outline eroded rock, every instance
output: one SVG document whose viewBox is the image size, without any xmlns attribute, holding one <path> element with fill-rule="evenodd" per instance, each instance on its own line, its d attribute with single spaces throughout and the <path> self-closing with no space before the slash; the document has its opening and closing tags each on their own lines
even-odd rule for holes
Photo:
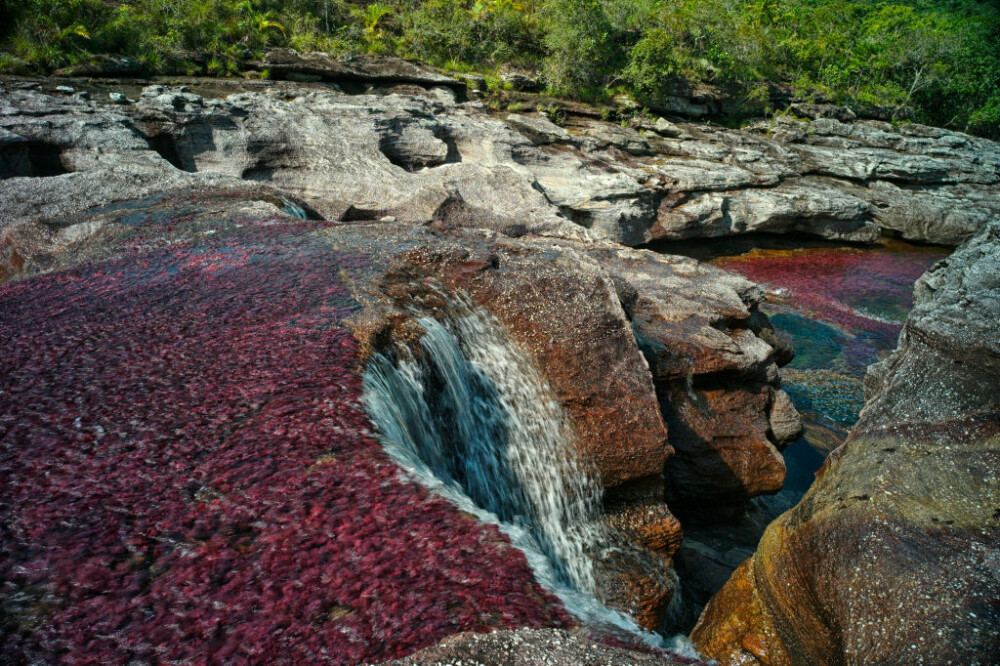
<svg viewBox="0 0 1000 666">
<path fill-rule="evenodd" d="M 1000 337 L 995 323 L 1000 315 L 1000 224 L 994 223 L 922 276 L 915 287 L 915 306 L 906 321 L 897 349 L 888 359 L 870 367 L 866 383 L 867 403 L 847 442 L 831 455 L 800 504 L 771 523 L 755 553 L 706 608 L 692 637 L 705 654 L 725 664 L 847 664 L 905 662 L 961 663 L 995 661 L 1000 655 L 997 564 L 1000 450 Z"/>
</svg>

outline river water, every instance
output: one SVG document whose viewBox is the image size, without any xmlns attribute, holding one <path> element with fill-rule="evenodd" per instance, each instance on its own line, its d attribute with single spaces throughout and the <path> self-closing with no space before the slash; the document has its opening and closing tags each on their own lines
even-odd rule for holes
<svg viewBox="0 0 1000 666">
<path fill-rule="evenodd" d="M 804 493 L 827 454 L 842 443 L 864 404 L 863 382 L 867 366 L 886 357 L 895 347 L 902 325 L 912 305 L 913 283 L 933 264 L 951 253 L 947 248 L 914 245 L 889 239 L 876 246 L 860 246 L 767 235 L 722 240 L 664 244 L 654 248 L 660 251 L 688 255 L 742 275 L 766 288 L 767 300 L 759 307 L 770 319 L 777 331 L 795 346 L 795 359 L 781 371 L 783 387 L 803 417 L 805 429 L 804 437 L 784 451 L 789 474 L 780 498 L 782 504 L 794 504 Z"/>
</svg>

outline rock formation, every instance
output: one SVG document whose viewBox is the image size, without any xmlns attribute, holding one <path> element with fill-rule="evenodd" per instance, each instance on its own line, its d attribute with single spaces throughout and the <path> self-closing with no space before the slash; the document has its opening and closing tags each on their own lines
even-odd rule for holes
<svg viewBox="0 0 1000 666">
<path fill-rule="evenodd" d="M 442 219 L 461 226 L 490 226 L 511 237 L 528 233 L 581 240 L 602 238 L 633 246 L 654 240 L 721 236 L 759 231 L 804 233 L 832 239 L 870 241 L 884 228 L 911 239 L 958 245 L 1000 212 L 993 192 L 1000 176 L 1000 149 L 992 142 L 936 128 L 818 116 L 814 120 L 785 115 L 739 130 L 636 119 L 631 128 L 572 113 L 561 128 L 542 116 L 515 114 L 504 120 L 490 116 L 479 101 L 465 101 L 465 85 L 411 63 L 364 58 L 347 61 L 275 52 L 265 62 L 278 76 L 308 75 L 330 83 L 253 82 L 218 84 L 237 93 L 224 98 L 161 86 L 147 87 L 133 104 L 107 105 L 78 96 L 45 95 L 23 82 L 5 83 L 0 141 L 0 175 L 9 176 L 73 176 L 50 184 L 44 208 L 33 207 L 41 188 L 32 184 L 30 193 L 9 182 L 3 194 L 3 219 L 13 222 L 40 213 L 54 218 L 92 206 L 195 183 L 266 182 L 298 197 L 325 218 L 353 221 L 391 217 L 414 224 Z"/>
<path fill-rule="evenodd" d="M 742 566 L 706 609 L 692 637 L 705 654 L 724 664 L 990 663 L 1000 657 L 997 548 L 1000 543 L 1000 486 L 996 479 L 1000 449 L 1000 333 L 1000 224 L 993 223 L 924 275 L 915 286 L 916 303 L 905 324 L 897 349 L 888 359 L 871 367 L 866 382 L 867 404 L 847 442 L 831 455 L 801 503 L 770 525 L 755 555 Z"/>
<path fill-rule="evenodd" d="M 785 116 L 739 131 L 637 117 L 629 126 L 601 121 L 592 112 L 569 114 L 562 127 L 535 113 L 494 116 L 479 101 L 467 101 L 465 85 L 414 63 L 363 58 L 348 61 L 274 51 L 260 64 L 285 81 L 191 81 L 193 88 L 155 84 L 123 91 L 90 82 L 94 96 L 55 90 L 51 82 L 0 81 L 0 284 L 0 298 L 22 315 L 3 329 L 17 344 L 18 373 L 5 373 L 0 425 L 15 433 L 22 454 L 44 436 L 47 447 L 93 446 L 116 427 L 105 415 L 83 435 L 61 421 L 53 432 L 21 418 L 33 393 L 14 390 L 70 333 L 45 324 L 70 298 L 87 328 L 109 317 L 108 338 L 84 337 L 83 358 L 126 364 L 99 340 L 118 340 L 148 368 L 173 363 L 170 349 L 134 347 L 143 302 L 128 295 L 182 281 L 183 290 L 196 290 L 199 274 L 211 289 L 197 297 L 209 314 L 184 311 L 171 326 L 195 330 L 258 305 L 266 279 L 293 295 L 306 286 L 311 299 L 279 314 L 305 353 L 317 354 L 308 330 L 350 332 L 335 363 L 345 376 L 344 405 L 357 398 L 354 372 L 374 353 L 407 345 L 420 335 L 417 316 L 440 314 L 442 294 L 460 295 L 492 315 L 535 364 L 571 421 L 577 448 L 598 470 L 605 490 L 604 523 L 622 539 L 621 558 L 599 561 L 599 593 L 610 605 L 629 611 L 647 628 L 661 628 L 678 585 L 672 564 L 683 534 L 671 508 L 730 505 L 780 489 L 785 473 L 780 450 L 799 436 L 800 421 L 780 383 L 778 369 L 792 354 L 758 309 L 764 292 L 749 281 L 692 260 L 629 247 L 660 239 L 702 238 L 759 231 L 790 232 L 854 241 L 874 240 L 884 228 L 918 239 L 957 244 L 998 215 L 995 194 L 1000 154 L 995 144 L 942 130 L 865 121 L 806 107 L 816 120 Z M 523 560 L 499 584 L 519 589 L 516 613 L 496 615 L 490 600 L 468 598 L 424 637 L 404 632 L 382 652 L 356 652 L 383 659 L 462 629 L 564 621 L 522 578 Z M 120 437 L 128 447 L 147 420 L 155 426 L 162 387 L 125 381 L 113 374 L 95 379 L 72 365 L 61 401 L 83 405 L 115 399 L 127 388 L 149 398 Z M 384 631 L 368 621 L 387 603 L 388 625 L 419 613 L 423 602 L 390 585 L 383 600 L 321 602 L 323 617 Z M 19 532 L 12 549 L 33 567 L 36 546 L 59 542 L 56 534 Z M 4 613 L 18 620 L 17 650 L 42 650 L 20 605 Z M 17 582 L 31 608 L 50 603 L 42 574 Z M 189 406 L 202 420 L 185 445 L 195 446 L 218 426 L 196 401 Z M 298 432 L 279 409 L 274 421 L 260 426 L 279 437 Z M 470 534 L 462 554 L 490 551 L 492 537 Z M 234 390 L 252 369 L 225 355 Z M 12 502 L 29 502 L 35 478 L 25 471 Z M 59 625 L 69 631 L 97 630 L 76 614 Z M 147 594 L 138 583 L 115 599 L 119 606 Z M 76 574 L 60 559 L 60 580 L 70 590 Z M 54 593 L 59 613 L 75 605 L 74 597 Z M 958 197 L 978 202 L 942 217 Z M 92 304 L 82 287 L 108 291 Z M 205 530 L 172 541 L 190 547 Z M 438 563 L 442 577 L 457 576 L 448 561 Z M 309 469 L 326 455 L 310 448 Z M 255 337 L 253 355 L 270 353 Z M 361 437 L 351 450 L 368 448 L 372 440 Z M 124 643 L 101 643 L 113 655 Z M 39 305 L 32 289 L 54 300 Z M 184 479 L 158 479 L 171 489 Z M 475 604 L 490 608 L 474 620 Z M 228 530 L 243 535 L 246 520 Z M 244 396 L 248 411 L 261 400 Z"/>
</svg>

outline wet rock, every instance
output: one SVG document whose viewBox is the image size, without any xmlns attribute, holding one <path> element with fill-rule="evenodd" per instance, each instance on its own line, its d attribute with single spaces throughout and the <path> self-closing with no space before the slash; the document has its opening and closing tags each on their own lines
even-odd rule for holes
<svg viewBox="0 0 1000 666">
<path fill-rule="evenodd" d="M 704 653 L 722 663 L 850 663 L 994 661 L 1000 656 L 997 599 L 996 554 L 1000 538 L 1000 490 L 995 480 L 1000 442 L 1000 404 L 996 388 L 1000 383 L 1000 340 L 995 323 L 1000 315 L 1000 225 L 995 222 L 921 277 L 915 288 L 916 304 L 905 323 L 896 352 L 870 369 L 866 384 L 866 405 L 847 442 L 830 456 L 801 503 L 770 524 L 756 552 L 706 608 L 692 637 Z"/>
<path fill-rule="evenodd" d="M 756 309 L 764 295 L 757 286 L 744 279 L 689 259 L 633 250 L 595 247 L 590 253 L 611 273 L 643 354 L 648 361 L 675 455 L 665 465 L 667 502 L 731 501 L 780 490 L 784 477 L 784 463 L 777 449 L 787 445 L 802 426 L 786 395 L 778 389 L 776 362 L 792 359 L 786 348 L 779 352 L 754 332 L 768 329 L 766 318 Z"/>
<path fill-rule="evenodd" d="M 573 421 L 582 452 L 597 464 L 603 485 L 611 488 L 630 480 L 659 475 L 671 452 L 644 357 L 635 344 L 631 325 L 621 307 L 612 281 L 601 265 L 571 245 L 540 239 L 513 240 L 489 234 L 450 232 L 446 238 L 397 226 L 395 230 L 378 227 L 337 230 L 338 242 L 375 254 L 387 268 L 377 282 L 358 286 L 394 308 L 433 307 L 440 297 L 425 287 L 429 278 L 447 289 L 459 289 L 498 318 L 538 364 L 538 368 Z M 363 340 L 381 336 L 385 323 L 367 320 L 358 324 L 358 336 Z M 393 314 L 380 314 L 381 322 L 393 322 Z M 584 348 L 575 342 L 580 339 L 590 340 Z"/>
<path fill-rule="evenodd" d="M 768 406 L 773 400 L 774 390 L 767 386 L 744 388 L 740 385 L 702 389 L 692 389 L 682 384 L 673 386 L 665 397 L 670 403 L 665 409 L 672 444 L 677 453 L 665 469 L 668 502 L 686 503 L 695 500 L 737 500 L 781 490 L 785 477 L 785 463 L 776 446 L 769 438 Z"/>
<path fill-rule="evenodd" d="M 670 666 L 674 664 L 692 663 L 689 659 L 671 657 L 607 645 L 564 630 L 540 629 L 520 629 L 513 631 L 498 631 L 486 634 L 464 633 L 449 638 L 436 645 L 394 662 L 386 662 L 395 666 L 413 666 L 445 663 L 478 666 L 501 663 L 517 666 L 525 666 L 543 663 L 555 666 L 602 666 L 611 663 Z"/>
<path fill-rule="evenodd" d="M 674 555 L 683 541 L 683 530 L 680 522 L 670 511 L 664 500 L 665 495 L 663 482 L 658 479 L 644 479 L 636 483 L 621 486 L 605 493 L 604 518 L 608 525 L 624 533 L 629 541 L 655 553 L 667 563 Z"/>
<path fill-rule="evenodd" d="M 123 93 L 115 92 L 111 92 L 108 96 L 112 103 L 122 105 L 126 105 L 130 103 L 130 101 Z"/>
<path fill-rule="evenodd" d="M 651 631 L 656 631 L 661 627 L 665 616 L 678 587 L 677 573 L 661 558 L 646 548 L 636 546 L 623 539 L 592 555 L 596 585 L 595 596 L 609 607 L 622 611 L 633 617 L 640 626 Z"/>
</svg>

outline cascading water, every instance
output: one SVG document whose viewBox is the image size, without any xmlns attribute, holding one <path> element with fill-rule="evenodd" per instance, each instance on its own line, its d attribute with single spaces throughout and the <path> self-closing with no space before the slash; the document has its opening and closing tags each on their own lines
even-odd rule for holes
<svg viewBox="0 0 1000 666">
<path fill-rule="evenodd" d="M 608 540 L 600 523 L 602 489 L 597 473 L 578 457 L 568 419 L 528 357 L 510 340 L 489 313 L 454 301 L 445 323 L 428 317 L 418 319 L 425 332 L 416 351 L 402 349 L 395 357 L 374 354 L 363 377 L 366 407 L 380 431 L 387 452 L 419 481 L 481 519 L 498 524 L 516 546 L 524 552 L 540 583 L 559 596 L 568 610 L 586 623 L 623 629 L 654 645 L 661 645 L 660 638 L 639 628 L 632 618 L 604 606 L 594 597 L 594 567 L 586 551 L 600 549 Z"/>
</svg>

